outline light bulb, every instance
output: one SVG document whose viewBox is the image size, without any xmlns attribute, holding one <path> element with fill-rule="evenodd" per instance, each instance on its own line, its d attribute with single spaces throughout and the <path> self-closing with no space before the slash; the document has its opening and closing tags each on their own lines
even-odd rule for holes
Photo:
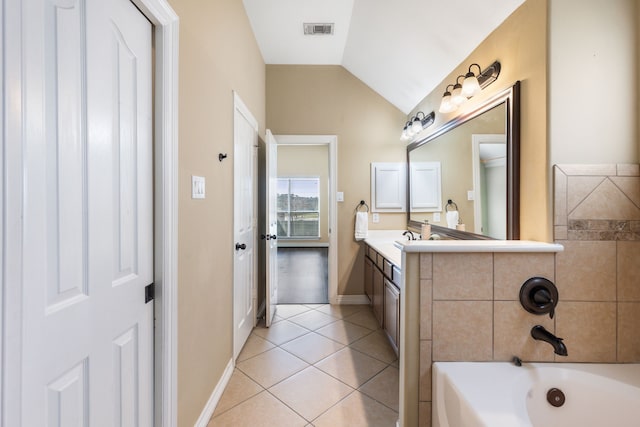
<svg viewBox="0 0 640 427">
<path fill-rule="evenodd" d="M 479 84 L 478 80 L 475 75 L 471 72 L 466 74 L 466 75 L 462 85 L 462 93 L 465 97 L 469 98 L 475 95 L 481 91 L 481 88 Z"/>
<path fill-rule="evenodd" d="M 448 113 L 453 112 L 456 108 L 452 101 L 451 100 L 451 95 L 449 92 L 445 92 L 444 96 L 443 97 L 439 108 L 439 112 L 444 113 Z"/>
<path fill-rule="evenodd" d="M 413 121 L 412 126 L 411 124 L 412 133 L 415 135 L 419 134 L 422 130 L 423 130 L 421 121 L 417 116 Z"/>
<path fill-rule="evenodd" d="M 458 83 L 456 83 L 451 94 L 451 101 L 454 105 L 459 106 L 463 104 L 467 99 L 463 94 L 462 91 L 462 87 L 463 86 Z"/>
</svg>

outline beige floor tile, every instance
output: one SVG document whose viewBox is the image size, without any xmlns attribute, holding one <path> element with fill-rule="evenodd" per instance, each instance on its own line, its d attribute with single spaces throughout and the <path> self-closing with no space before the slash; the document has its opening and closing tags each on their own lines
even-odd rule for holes
<svg viewBox="0 0 640 427">
<path fill-rule="evenodd" d="M 302 360 L 279 348 L 274 348 L 258 355 L 252 358 L 238 363 L 237 367 L 250 378 L 262 386 L 268 388 L 295 373 L 307 367 L 309 365 Z"/>
<path fill-rule="evenodd" d="M 371 330 L 364 327 L 347 322 L 343 320 L 339 320 L 316 330 L 316 332 L 326 337 L 347 345 L 371 333 Z"/>
<path fill-rule="evenodd" d="M 276 315 L 286 319 L 287 318 L 309 311 L 311 308 L 305 305 L 299 304 L 278 304 L 276 310 Z"/>
<path fill-rule="evenodd" d="M 281 346 L 281 348 L 287 351 L 309 363 L 313 364 L 342 349 L 344 345 L 313 332 L 295 339 Z"/>
<path fill-rule="evenodd" d="M 341 319 L 345 317 L 350 316 L 358 312 L 369 308 L 369 305 L 335 305 L 327 304 L 317 310 L 332 316 L 336 318 Z"/>
<path fill-rule="evenodd" d="M 237 369 L 235 369 L 217 405 L 213 415 L 214 417 L 228 410 L 264 390 L 261 386 L 252 380 L 242 372 Z"/>
<path fill-rule="evenodd" d="M 310 332 L 309 330 L 287 320 L 283 320 L 283 321 L 273 324 L 268 328 L 262 327 L 258 327 L 254 329 L 253 333 L 271 342 L 276 345 L 280 345 L 291 340 Z"/>
<path fill-rule="evenodd" d="M 257 395 L 249 399 L 229 410 L 211 419 L 207 427 L 263 427 L 284 426 L 291 427 L 308 425 L 306 420 L 305 420 L 265 390 Z"/>
<path fill-rule="evenodd" d="M 399 404 L 399 369 L 389 366 L 358 389 L 363 393 L 397 412 Z"/>
<path fill-rule="evenodd" d="M 333 317 L 316 310 L 311 310 L 306 312 L 289 318 L 288 320 L 306 328 L 310 330 L 315 330 L 322 327 L 327 325 L 336 321 L 336 318 Z"/>
<path fill-rule="evenodd" d="M 330 409 L 312 422 L 315 427 L 395 427 L 398 417 L 398 413 L 379 403 L 360 392 L 356 391 Z"/>
<path fill-rule="evenodd" d="M 397 357 L 390 345 L 387 336 L 383 330 L 378 330 L 351 344 L 350 347 L 362 352 L 363 353 L 375 358 L 387 364 L 391 363 L 397 359 Z"/>
<path fill-rule="evenodd" d="M 314 367 L 309 367 L 290 377 L 269 389 L 270 392 L 289 407 L 308 420 L 312 420 L 324 412 L 353 391 L 353 389 Z"/>
<path fill-rule="evenodd" d="M 344 318 L 345 321 L 359 325 L 372 330 L 375 330 L 379 328 L 378 322 L 371 310 L 362 310 L 350 316 Z"/>
<path fill-rule="evenodd" d="M 274 344 L 255 334 L 256 333 L 251 333 L 239 355 L 237 361 L 239 362 L 248 359 L 275 347 Z"/>
<path fill-rule="evenodd" d="M 323 307 L 328 304 L 303 304 L 306 306 L 312 309 L 318 309 Z"/>
<path fill-rule="evenodd" d="M 315 364 L 315 366 L 330 375 L 354 388 L 359 387 L 385 368 L 386 364 L 365 354 L 347 347 L 319 362 Z"/>
</svg>

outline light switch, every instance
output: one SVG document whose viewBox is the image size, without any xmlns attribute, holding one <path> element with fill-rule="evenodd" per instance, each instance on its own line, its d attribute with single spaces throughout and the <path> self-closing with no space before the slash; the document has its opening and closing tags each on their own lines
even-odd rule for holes
<svg viewBox="0 0 640 427">
<path fill-rule="evenodd" d="M 468 190 L 467 193 L 467 200 L 469 201 L 473 201 L 474 199 L 474 191 L 472 190 Z"/>
<path fill-rule="evenodd" d="M 192 199 L 205 199 L 205 178 L 200 176 L 192 176 Z"/>
<path fill-rule="evenodd" d="M 379 214 L 377 213 L 373 213 L 372 216 L 372 222 L 375 223 L 379 223 Z"/>
<path fill-rule="evenodd" d="M 336 199 L 337 202 L 344 202 L 344 192 L 337 192 Z"/>
</svg>

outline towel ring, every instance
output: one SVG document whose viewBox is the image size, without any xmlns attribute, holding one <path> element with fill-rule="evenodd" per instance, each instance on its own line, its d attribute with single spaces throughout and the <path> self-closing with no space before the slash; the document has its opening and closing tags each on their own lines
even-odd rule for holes
<svg viewBox="0 0 640 427">
<path fill-rule="evenodd" d="M 360 211 L 360 208 L 364 206 L 366 209 L 367 210 L 364 212 L 369 212 L 369 208 L 367 204 L 366 204 L 364 200 L 361 200 L 359 204 L 356 206 L 355 211 L 358 212 Z"/>
<path fill-rule="evenodd" d="M 452 208 L 452 211 L 457 211 L 458 209 L 457 204 L 450 199 L 449 198 L 447 204 L 445 207 L 445 212 L 447 212 L 450 210 L 448 209 L 451 205 Z"/>
</svg>

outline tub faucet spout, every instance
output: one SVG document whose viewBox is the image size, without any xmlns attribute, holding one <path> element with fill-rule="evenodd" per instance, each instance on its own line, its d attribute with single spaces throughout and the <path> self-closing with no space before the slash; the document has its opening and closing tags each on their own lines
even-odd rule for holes
<svg viewBox="0 0 640 427">
<path fill-rule="evenodd" d="M 543 341 L 547 342 L 553 346 L 555 354 L 563 356 L 568 356 L 567 349 L 562 338 L 557 337 L 548 331 L 541 325 L 535 325 L 531 330 L 531 335 L 534 339 Z"/>
<path fill-rule="evenodd" d="M 407 236 L 408 240 L 416 240 L 416 239 L 412 231 L 408 230 L 406 230 L 403 234 L 403 236 Z"/>
</svg>

